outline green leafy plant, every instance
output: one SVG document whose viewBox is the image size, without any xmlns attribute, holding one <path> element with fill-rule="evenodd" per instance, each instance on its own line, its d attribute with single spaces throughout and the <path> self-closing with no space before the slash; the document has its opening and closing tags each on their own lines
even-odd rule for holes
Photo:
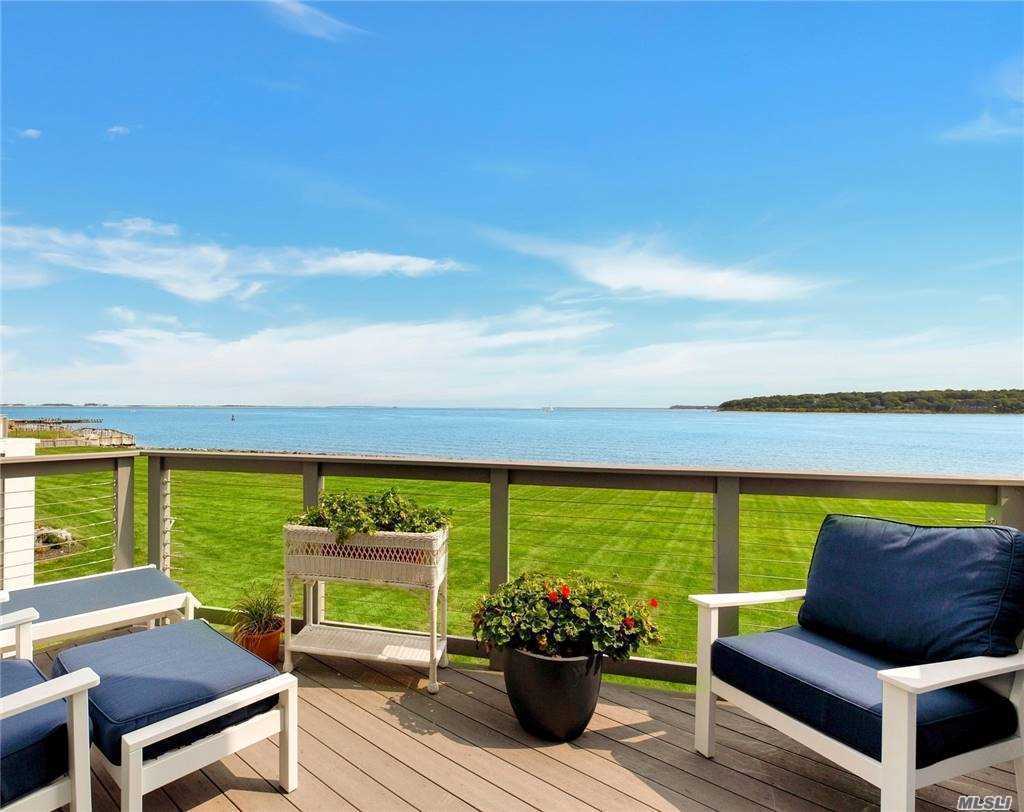
<svg viewBox="0 0 1024 812">
<path fill-rule="evenodd" d="M 448 509 L 436 507 L 421 507 L 414 501 L 400 495 L 394 487 L 379 494 L 369 494 L 361 498 L 346 492 L 323 494 L 315 505 L 289 520 L 296 524 L 333 529 L 339 541 L 344 541 L 357 533 L 371 534 L 381 531 L 412 532 L 431 532 L 450 525 L 452 515 Z"/>
<path fill-rule="evenodd" d="M 310 506 L 302 513 L 290 519 L 291 523 L 315 527 L 328 528 L 335 531 L 339 541 L 343 541 L 356 533 L 373 533 L 375 528 L 363 499 L 345 492 L 322 494 L 315 505 Z"/>
<path fill-rule="evenodd" d="M 567 657 L 603 654 L 614 660 L 626 660 L 644 644 L 658 644 L 660 637 L 651 612 L 659 605 L 656 599 L 629 602 L 622 594 L 583 574 L 574 572 L 563 578 L 543 573 L 527 572 L 503 585 L 493 593 L 481 599 L 473 616 L 473 636 L 489 650 L 511 648 L 548 656 Z"/>
<path fill-rule="evenodd" d="M 282 626 L 282 605 L 280 585 L 276 582 L 269 583 L 252 581 L 233 606 L 234 620 L 233 630 L 236 639 L 251 638 L 279 630 Z"/>
</svg>

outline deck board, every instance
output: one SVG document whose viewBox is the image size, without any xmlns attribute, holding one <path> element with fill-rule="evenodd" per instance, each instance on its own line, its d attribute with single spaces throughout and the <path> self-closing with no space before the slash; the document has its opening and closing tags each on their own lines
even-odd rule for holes
<svg viewBox="0 0 1024 812">
<path fill-rule="evenodd" d="M 693 694 L 606 682 L 592 725 L 574 744 L 554 744 L 536 739 L 519 728 L 509 705 L 501 675 L 481 668 L 451 668 L 441 671 L 442 692 L 429 695 L 424 674 L 412 667 L 301 655 L 295 661 L 300 687 L 300 782 L 298 791 L 286 796 L 277 789 L 278 748 L 273 737 L 145 796 L 146 812 L 295 812 L 400 810 L 482 812 L 604 812 L 666 810 L 877 810 L 878 790 L 738 710 L 724 705 L 718 715 L 720 755 L 710 762 L 693 751 Z M 1015 795 L 1012 765 L 1002 764 L 918 792 L 918 811 L 933 812 L 955 809 L 960 794 Z M 108 812 L 119 809 L 119 790 L 94 757 L 92 778 L 94 810 Z M 46 672 L 53 662 L 48 652 L 39 652 L 35 662 Z"/>
</svg>

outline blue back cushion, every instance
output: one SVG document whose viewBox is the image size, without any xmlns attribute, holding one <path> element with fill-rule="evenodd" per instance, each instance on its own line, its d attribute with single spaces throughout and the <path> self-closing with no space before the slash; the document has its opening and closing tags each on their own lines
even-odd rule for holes
<svg viewBox="0 0 1024 812">
<path fill-rule="evenodd" d="M 941 661 L 973 656 L 1006 656 L 1017 652 L 1016 638 L 1024 626 L 1024 535 L 1017 529 L 995 526 L 927 527 L 858 516 L 828 515 L 821 526 L 809 570 L 806 596 L 798 617 L 801 626 L 898 661 L 913 663 Z"/>
</svg>

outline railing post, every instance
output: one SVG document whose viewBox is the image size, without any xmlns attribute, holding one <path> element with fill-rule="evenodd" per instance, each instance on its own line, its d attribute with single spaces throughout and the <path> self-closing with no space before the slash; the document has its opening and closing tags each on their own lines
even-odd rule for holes
<svg viewBox="0 0 1024 812">
<path fill-rule="evenodd" d="M 739 537 L 740 533 L 739 498 L 739 477 L 717 477 L 714 499 L 715 515 L 714 550 L 714 591 L 721 593 L 734 593 L 739 591 Z M 720 609 L 719 626 L 721 636 L 729 636 L 739 634 L 738 608 Z"/>
<path fill-rule="evenodd" d="M 508 581 L 510 567 L 509 544 L 510 529 L 509 524 L 509 469 L 496 468 L 490 470 L 490 589 L 493 591 Z M 492 652 L 490 659 L 491 669 L 501 669 L 502 665 L 501 658 L 497 652 Z"/>
<path fill-rule="evenodd" d="M 7 547 L 5 538 L 7 521 L 6 498 L 6 486 L 3 466 L 0 464 L 0 589 L 7 589 L 5 565 L 7 556 Z M 3 428 L 3 436 L 6 437 L 6 423 Z M 0 448 L 0 457 L 4 456 L 3 448 Z"/>
<path fill-rule="evenodd" d="M 125 457 L 115 459 L 114 474 L 115 481 L 114 486 L 115 503 L 114 505 L 115 539 L 114 570 L 130 569 L 134 563 L 134 457 Z"/>
<path fill-rule="evenodd" d="M 149 455 L 148 460 L 148 473 L 147 486 L 148 508 L 147 520 L 148 528 L 148 562 L 155 565 L 164 573 L 170 574 L 170 527 L 171 523 L 170 490 L 170 471 L 166 466 L 165 458 L 160 455 Z"/>
<path fill-rule="evenodd" d="M 305 584 L 303 592 L 303 617 L 304 623 L 322 623 L 325 615 L 325 589 L 322 581 L 315 584 Z M 307 508 L 316 504 L 324 488 L 324 478 L 321 472 L 320 462 L 315 461 L 303 462 L 303 507 Z"/>
<path fill-rule="evenodd" d="M 1005 525 L 1024 530 L 1024 488 L 1001 486 L 997 488 L 997 504 L 987 506 L 987 518 L 991 523 Z"/>
</svg>

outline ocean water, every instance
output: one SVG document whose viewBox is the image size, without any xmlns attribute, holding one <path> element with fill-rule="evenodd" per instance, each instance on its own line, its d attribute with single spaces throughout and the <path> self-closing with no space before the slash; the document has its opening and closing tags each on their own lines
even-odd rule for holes
<svg viewBox="0 0 1024 812">
<path fill-rule="evenodd" d="M 226 407 L 60 408 L 4 408 L 9 417 L 59 417 L 100 418 L 103 426 L 135 433 L 139 445 L 154 447 L 288 451 L 484 459 L 576 461 L 748 469 L 980 475 L 993 474 L 1024 475 L 1024 415 L 815 414 L 811 413 L 751 413 L 656 409 L 450 409 L 349 407 L 315 408 Z"/>
</svg>

